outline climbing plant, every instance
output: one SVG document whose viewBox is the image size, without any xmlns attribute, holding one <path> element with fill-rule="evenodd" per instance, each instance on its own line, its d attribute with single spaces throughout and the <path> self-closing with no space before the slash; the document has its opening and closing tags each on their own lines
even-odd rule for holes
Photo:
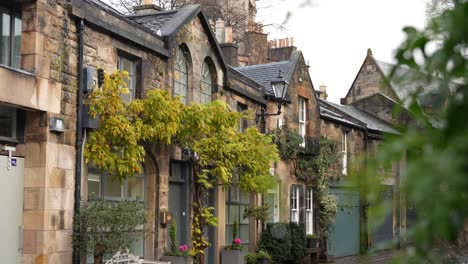
<svg viewBox="0 0 468 264">
<path fill-rule="evenodd" d="M 255 128 L 250 128 L 242 132 L 238 131 L 240 118 L 252 118 L 252 112 L 232 112 L 226 103 L 217 101 L 207 104 L 192 104 L 188 106 L 182 105 L 177 98 L 173 98 L 165 91 L 158 89 L 147 90 L 145 99 L 136 99 L 129 103 L 124 102 L 119 95 L 129 92 L 124 80 L 129 75 L 125 72 L 115 72 L 106 76 L 102 89 L 95 89 L 90 95 L 88 101 L 91 115 L 99 118 L 99 128 L 89 134 L 84 153 L 86 161 L 116 177 L 122 182 L 126 178 L 140 172 L 141 164 L 144 160 L 145 153 L 143 142 L 174 144 L 180 147 L 191 164 L 194 182 L 192 186 L 193 203 L 192 246 L 190 252 L 196 263 L 204 263 L 204 249 L 210 244 L 204 235 L 207 226 L 216 225 L 216 219 L 212 213 L 213 208 L 208 206 L 208 195 L 215 186 L 228 188 L 234 179 L 240 179 L 236 183 L 243 191 L 253 193 L 263 193 L 274 185 L 274 180 L 269 173 L 270 164 L 279 158 L 277 149 L 270 136 L 262 134 Z"/>
<path fill-rule="evenodd" d="M 274 180 L 269 173 L 270 163 L 278 158 L 277 150 L 270 136 L 259 133 L 256 128 L 249 128 L 241 133 L 238 128 L 240 119 L 252 117 L 249 112 L 241 113 L 230 111 L 226 103 L 215 101 L 210 104 L 194 104 L 183 108 L 181 115 L 181 127 L 176 137 L 177 142 L 182 148 L 190 150 L 191 156 L 191 162 L 194 180 L 193 189 L 193 206 L 194 216 L 192 226 L 192 235 L 193 245 L 191 253 L 197 263 L 204 263 L 204 250 L 209 244 L 203 233 L 207 226 L 216 224 L 216 220 L 212 214 L 212 208 L 207 206 L 209 190 L 219 185 L 226 189 L 232 182 L 235 175 L 239 175 L 237 185 L 244 191 L 254 193 L 265 192 L 274 185 Z"/>
<path fill-rule="evenodd" d="M 278 147 L 279 152 L 282 159 L 291 163 L 292 170 L 292 174 L 299 180 L 313 185 L 315 198 L 319 206 L 319 231 L 321 243 L 320 244 L 320 254 L 323 259 L 327 253 L 326 243 L 329 231 L 335 220 L 337 209 L 337 202 L 334 196 L 329 193 L 329 180 L 336 176 L 333 167 L 338 161 L 338 153 L 335 141 L 322 137 L 319 139 L 320 151 L 318 156 L 308 156 L 304 155 L 304 148 L 300 145 L 303 141 L 302 137 L 297 133 L 293 131 L 287 126 L 284 126 L 275 131 L 275 141 Z"/>
<path fill-rule="evenodd" d="M 145 151 L 141 143 L 144 141 L 170 143 L 180 128 L 180 114 L 182 110 L 182 105 L 176 98 L 172 98 L 165 90 L 153 89 L 148 90 L 145 99 L 136 99 L 127 104 L 121 99 L 121 94 L 128 94 L 129 91 L 124 80 L 129 77 L 126 71 L 117 71 L 111 74 L 105 74 L 104 84 L 99 90 L 96 86 L 85 101 L 90 107 L 90 116 L 99 118 L 99 129 L 92 131 L 88 133 L 84 152 L 85 161 L 118 178 L 121 182 L 126 178 L 141 172 L 140 164 L 144 161 Z"/>
</svg>

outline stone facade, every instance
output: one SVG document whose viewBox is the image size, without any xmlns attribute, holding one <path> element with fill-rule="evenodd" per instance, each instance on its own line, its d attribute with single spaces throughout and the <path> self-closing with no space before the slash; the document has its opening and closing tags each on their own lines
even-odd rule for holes
<svg viewBox="0 0 468 264">
<path fill-rule="evenodd" d="M 372 57 L 372 53 L 369 51 L 354 81 L 346 96 L 342 101 L 343 104 L 350 104 L 366 97 L 373 95 L 377 93 L 381 93 L 385 95 L 391 99 L 395 101 L 399 100 L 397 96 L 390 87 L 386 84 L 384 75 L 376 63 L 374 58 Z"/>
</svg>

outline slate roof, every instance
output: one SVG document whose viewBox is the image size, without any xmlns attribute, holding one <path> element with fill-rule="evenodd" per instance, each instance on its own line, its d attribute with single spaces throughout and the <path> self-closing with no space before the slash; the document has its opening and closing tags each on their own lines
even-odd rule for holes
<svg viewBox="0 0 468 264">
<path fill-rule="evenodd" d="M 274 95 L 273 90 L 271 86 L 271 80 L 277 77 L 280 69 L 284 79 L 284 74 L 288 71 L 289 61 L 282 61 L 280 62 L 265 64 L 254 65 L 236 68 L 234 69 L 263 86 L 267 95 Z"/>
<path fill-rule="evenodd" d="M 201 5 L 188 5 L 182 8 L 174 10 L 166 11 L 162 11 L 155 14 L 143 15 L 133 15 L 126 17 L 145 27 L 149 29 L 155 33 L 162 36 L 167 36 L 172 34 L 178 30 L 182 26 L 201 11 Z"/>
<path fill-rule="evenodd" d="M 366 124 L 367 128 L 376 131 L 387 133 L 398 134 L 398 132 L 388 123 L 372 115 L 353 106 L 347 105 L 336 104 L 322 99 L 318 99 L 319 101 L 320 109 L 321 113 L 320 114 L 328 117 L 337 119 L 339 122 L 342 119 L 346 119 L 344 115 L 339 116 L 335 117 L 330 115 L 329 111 L 322 111 L 324 105 L 329 106 L 338 110 L 338 115 L 340 111 L 341 112 L 354 118 Z M 356 123 L 349 120 L 346 122 Z"/>
<path fill-rule="evenodd" d="M 334 111 L 334 109 L 328 109 L 321 105 L 320 108 L 320 112 L 321 116 L 327 117 L 336 121 L 347 124 L 353 126 L 362 127 L 362 125 L 357 122 L 355 122 L 351 119 L 341 113 L 337 111 Z"/>
<path fill-rule="evenodd" d="M 439 99 L 440 92 L 439 88 L 440 88 L 439 84 L 435 78 L 430 76 L 427 74 L 402 66 L 396 66 L 393 78 L 390 79 L 390 84 L 400 100 L 404 103 L 407 98 L 419 89 L 423 89 L 418 98 L 419 103 L 424 106 L 436 104 Z M 395 65 L 383 61 L 375 60 L 378 66 L 388 80 Z M 455 83 L 449 83 L 449 90 L 452 91 L 455 89 Z"/>
</svg>

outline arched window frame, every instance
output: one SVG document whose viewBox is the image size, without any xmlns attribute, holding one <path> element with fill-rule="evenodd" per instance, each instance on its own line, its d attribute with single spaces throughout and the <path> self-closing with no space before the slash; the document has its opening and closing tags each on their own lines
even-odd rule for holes
<svg viewBox="0 0 468 264">
<path fill-rule="evenodd" d="M 182 103 L 187 105 L 188 101 L 188 89 L 189 71 L 190 65 L 187 57 L 188 53 L 181 45 L 177 49 L 174 65 L 174 96 L 179 96 Z"/>
<path fill-rule="evenodd" d="M 204 104 L 209 103 L 212 101 L 213 86 L 214 84 L 213 71 L 208 59 L 205 59 L 205 60 L 202 65 L 200 84 L 200 103 Z"/>
</svg>

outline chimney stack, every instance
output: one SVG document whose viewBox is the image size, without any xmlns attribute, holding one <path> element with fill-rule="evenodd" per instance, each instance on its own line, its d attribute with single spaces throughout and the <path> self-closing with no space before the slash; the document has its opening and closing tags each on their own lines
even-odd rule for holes
<svg viewBox="0 0 468 264">
<path fill-rule="evenodd" d="M 221 24 L 218 24 L 219 19 L 216 24 L 217 25 L 216 30 L 216 37 L 220 45 L 223 55 L 223 57 L 226 63 L 227 64 L 233 67 L 237 67 L 239 66 L 238 59 L 238 45 L 234 44 L 233 41 L 233 37 L 232 26 L 228 25 L 224 27 L 223 28 L 223 30 L 221 30 Z M 220 41 L 221 35 L 223 35 L 223 41 Z M 223 26 L 224 26 L 224 22 L 223 21 Z M 218 31 L 221 31 L 219 34 Z"/>
<path fill-rule="evenodd" d="M 324 99 L 322 100 L 326 100 L 328 96 L 327 91 L 327 87 L 322 80 L 322 84 L 319 87 L 320 92 L 319 94 L 319 98 Z"/>
<path fill-rule="evenodd" d="M 155 14 L 162 11 L 163 9 L 159 6 L 155 5 L 152 0 L 144 0 L 142 5 L 132 7 L 136 15 L 148 15 Z"/>
<path fill-rule="evenodd" d="M 216 21 L 215 28 L 215 32 L 216 38 L 219 44 L 220 43 L 224 43 L 225 41 L 225 23 L 223 20 L 219 19 Z"/>
</svg>

